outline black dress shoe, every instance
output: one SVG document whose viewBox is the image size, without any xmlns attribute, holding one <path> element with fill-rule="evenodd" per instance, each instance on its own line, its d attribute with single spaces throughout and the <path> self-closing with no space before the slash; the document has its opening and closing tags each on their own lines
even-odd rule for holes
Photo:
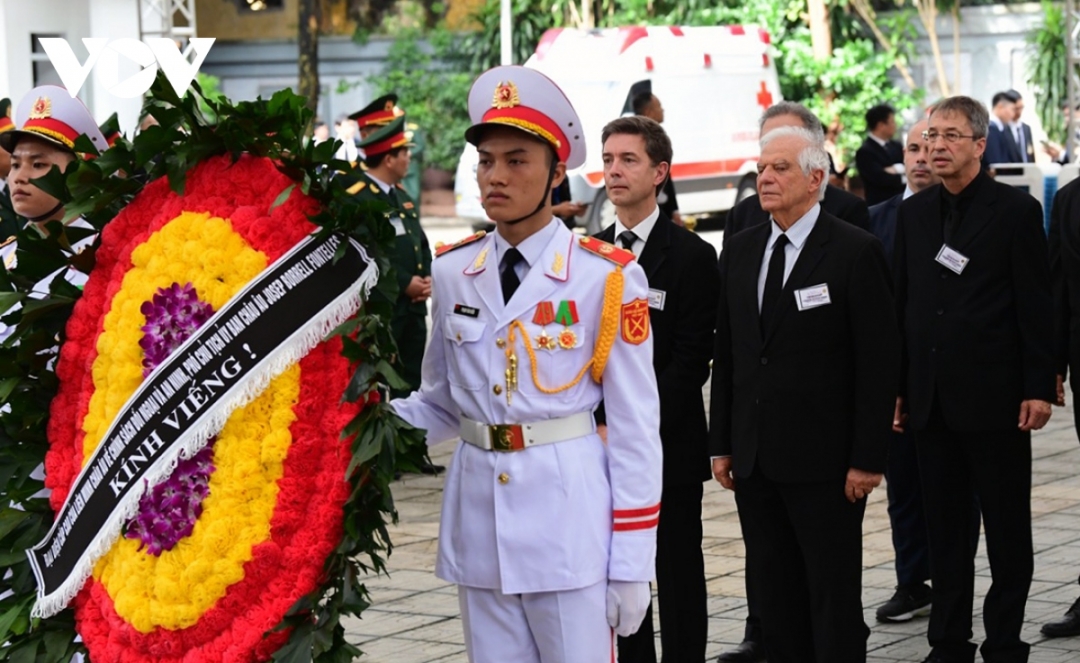
<svg viewBox="0 0 1080 663">
<path fill-rule="evenodd" d="M 1041 633 L 1048 637 L 1067 637 L 1080 635 L 1080 599 L 1078 599 L 1070 608 L 1060 620 L 1044 624 L 1041 629 Z"/>
<path fill-rule="evenodd" d="M 764 646 L 760 643 L 750 640 L 744 640 L 735 649 L 724 652 L 720 654 L 717 660 L 720 663 L 760 663 L 766 660 Z"/>
<path fill-rule="evenodd" d="M 427 475 L 437 475 L 442 473 L 446 470 L 445 466 L 431 463 L 424 463 L 419 468 L 421 473 Z"/>
</svg>

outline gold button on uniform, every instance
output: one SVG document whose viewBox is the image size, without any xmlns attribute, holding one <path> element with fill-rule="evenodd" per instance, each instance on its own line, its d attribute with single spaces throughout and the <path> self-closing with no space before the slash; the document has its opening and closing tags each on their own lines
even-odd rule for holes
<svg viewBox="0 0 1080 663">
<path fill-rule="evenodd" d="M 501 338 L 497 338 L 499 339 L 496 339 L 496 343 L 497 347 L 502 348 L 505 346 L 505 340 Z"/>
<path fill-rule="evenodd" d="M 502 392 L 502 388 L 500 385 L 496 384 L 493 388 L 493 393 L 496 395 L 500 395 Z"/>
<path fill-rule="evenodd" d="M 462 339 L 462 337 L 460 333 L 457 333 L 456 335 L 456 339 L 459 343 Z"/>
<path fill-rule="evenodd" d="M 506 473 L 501 473 L 498 477 L 499 483 L 505 485 L 510 481 L 510 476 Z"/>
</svg>

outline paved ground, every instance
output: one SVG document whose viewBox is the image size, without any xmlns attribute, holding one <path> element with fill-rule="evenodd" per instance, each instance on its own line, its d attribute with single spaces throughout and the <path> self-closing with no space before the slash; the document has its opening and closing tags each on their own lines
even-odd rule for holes
<svg viewBox="0 0 1080 663">
<path fill-rule="evenodd" d="M 389 559 L 389 576 L 371 577 L 367 583 L 374 604 L 360 620 L 352 620 L 345 625 L 352 641 L 359 643 L 370 663 L 444 663 L 466 661 L 455 588 L 433 576 L 443 482 L 441 477 L 409 475 L 394 484 L 394 497 L 401 520 L 390 529 L 394 550 Z M 1035 435 L 1032 506 L 1036 556 L 1035 576 L 1027 607 L 1024 639 L 1033 644 L 1031 663 L 1080 662 L 1080 638 L 1049 640 L 1038 634 L 1041 623 L 1061 615 L 1078 595 L 1077 576 L 1080 572 L 1080 449 L 1072 425 L 1072 407 L 1056 410 L 1048 427 Z M 709 660 L 741 639 L 745 615 L 744 554 L 733 497 L 714 483 L 707 485 L 703 508 L 705 561 L 709 593 Z M 874 622 L 874 609 L 891 596 L 895 580 L 890 533 L 883 488 L 872 493 L 864 524 L 864 604 L 867 623 L 871 626 L 869 662 L 920 661 L 927 655 L 924 618 L 904 625 L 884 625 Z M 977 557 L 976 620 L 981 614 L 981 602 L 991 582 L 983 544 Z M 432 242 L 452 240 L 465 234 L 460 227 L 446 224 L 428 229 Z M 454 445 L 446 444 L 431 449 L 435 461 L 446 465 Z M 982 625 L 975 622 L 975 641 L 981 641 Z M 717 232 L 707 239 L 719 240 Z"/>
</svg>

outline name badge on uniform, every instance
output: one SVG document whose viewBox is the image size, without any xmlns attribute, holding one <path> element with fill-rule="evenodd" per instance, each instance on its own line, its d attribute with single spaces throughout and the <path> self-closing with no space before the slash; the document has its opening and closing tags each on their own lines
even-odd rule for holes
<svg viewBox="0 0 1080 663">
<path fill-rule="evenodd" d="M 394 228 L 396 236 L 401 236 L 406 234 L 406 230 L 403 222 L 400 217 L 391 217 L 390 221 Z"/>
<path fill-rule="evenodd" d="M 811 287 L 798 290 L 794 292 L 796 299 L 798 310 L 802 311 L 826 305 L 831 304 L 831 298 L 827 284 L 821 284 Z"/>
<path fill-rule="evenodd" d="M 970 259 L 947 245 L 943 244 L 935 260 L 940 264 L 949 269 L 958 275 L 962 274 L 967 265 L 970 261 Z"/>
<path fill-rule="evenodd" d="M 666 299 L 666 291 L 655 289 L 649 289 L 649 293 L 648 302 L 649 308 L 654 309 L 663 312 Z"/>
</svg>

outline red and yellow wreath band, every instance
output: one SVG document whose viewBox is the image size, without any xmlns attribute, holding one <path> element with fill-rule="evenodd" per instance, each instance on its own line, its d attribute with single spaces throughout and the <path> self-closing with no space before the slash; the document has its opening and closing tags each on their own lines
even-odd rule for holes
<svg viewBox="0 0 1080 663">
<path fill-rule="evenodd" d="M 360 406 L 340 403 L 327 384 L 346 384 L 352 373 L 336 339 L 320 345 L 278 377 L 253 402 L 233 412 L 207 453 L 209 465 L 190 528 L 156 549 L 128 532 L 94 566 L 93 575 L 74 601 L 77 627 L 94 661 L 184 663 L 266 661 L 289 637 L 288 631 L 273 631 L 296 601 L 316 588 L 323 573 L 323 564 L 341 539 L 343 506 L 348 495 L 349 442 L 338 435 Z M 141 384 L 150 354 L 147 331 L 162 291 L 177 293 L 217 311 L 253 278 L 316 228 L 306 219 L 319 208 L 316 202 L 295 190 L 277 207 L 274 200 L 292 183 L 266 159 L 244 156 L 234 163 L 225 155 L 205 161 L 189 173 L 184 195 L 172 193 L 165 178 L 151 183 L 104 230 L 95 268 L 69 322 L 57 369 L 61 387 L 51 407 L 46 475 L 54 509 L 61 505 L 85 461 L 97 446 L 118 410 Z"/>
</svg>

